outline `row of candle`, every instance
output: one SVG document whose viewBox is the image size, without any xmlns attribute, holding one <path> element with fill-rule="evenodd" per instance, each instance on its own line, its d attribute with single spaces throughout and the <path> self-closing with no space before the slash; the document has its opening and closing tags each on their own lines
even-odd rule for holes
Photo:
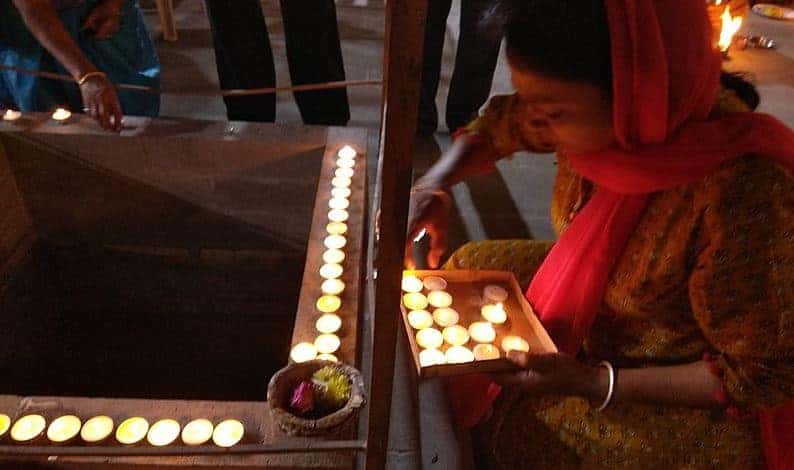
<svg viewBox="0 0 794 470">
<path fill-rule="evenodd" d="M 352 147 L 347 145 L 338 150 L 329 202 L 328 222 L 326 228 L 327 235 L 324 240 L 325 251 L 322 256 L 323 263 L 318 274 L 323 280 L 321 286 L 321 295 L 317 298 L 315 306 L 320 315 L 315 322 L 315 328 L 318 333 L 313 342 L 302 342 L 293 346 L 289 357 L 295 362 L 303 362 L 314 359 L 319 359 L 337 362 L 338 358 L 334 354 L 341 346 L 341 341 L 336 333 L 342 328 L 342 320 L 338 313 L 342 305 L 341 295 L 346 287 L 340 278 L 344 272 L 343 263 L 346 257 L 344 249 L 347 243 L 346 234 L 349 215 L 347 210 L 350 204 L 351 187 L 357 153 Z"/>
<path fill-rule="evenodd" d="M 158 420 L 150 426 L 147 420 L 141 417 L 131 417 L 121 422 L 115 430 L 115 438 L 118 443 L 125 445 L 135 445 L 145 440 L 152 446 L 165 446 L 173 444 L 180 436 L 183 443 L 187 445 L 202 445 L 212 440 L 214 444 L 220 447 L 232 447 L 242 440 L 244 433 L 244 426 L 240 421 L 233 419 L 222 420 L 216 427 L 210 420 L 204 418 L 192 420 L 182 428 L 179 422 L 170 418 Z M 38 414 L 29 414 L 18 419 L 12 426 L 10 416 L 0 413 L 0 440 L 9 432 L 12 441 L 23 444 L 32 442 L 45 434 L 48 440 L 54 444 L 64 444 L 76 439 L 79 434 L 83 442 L 90 445 L 98 444 L 108 439 L 113 432 L 115 423 L 112 418 L 102 415 L 93 417 L 83 423 L 78 416 L 70 415 L 59 416 L 47 426 L 46 418 Z"/>
</svg>

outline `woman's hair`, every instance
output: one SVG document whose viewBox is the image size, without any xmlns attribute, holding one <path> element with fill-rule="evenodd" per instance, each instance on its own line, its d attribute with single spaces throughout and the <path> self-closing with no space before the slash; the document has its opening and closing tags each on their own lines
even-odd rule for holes
<svg viewBox="0 0 794 470">
<path fill-rule="evenodd" d="M 497 0 L 483 17 L 482 25 L 488 32 L 505 38 L 507 52 L 511 62 L 515 66 L 561 80 L 585 82 L 597 86 L 608 96 L 612 95 L 611 49 L 607 16 L 604 0 Z M 759 96 L 753 85 L 741 74 L 723 72 L 721 79 L 722 86 L 734 91 L 750 108 L 755 109 L 759 103 Z"/>
</svg>

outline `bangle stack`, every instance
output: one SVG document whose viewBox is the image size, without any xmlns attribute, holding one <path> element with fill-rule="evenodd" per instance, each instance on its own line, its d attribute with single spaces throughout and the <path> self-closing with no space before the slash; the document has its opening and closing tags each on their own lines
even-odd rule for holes
<svg viewBox="0 0 794 470">
<path fill-rule="evenodd" d="M 95 72 L 89 72 L 83 75 L 77 80 L 77 85 L 81 86 L 88 80 L 93 77 L 102 77 L 103 79 L 107 78 L 107 75 L 103 72 L 97 71 L 93 71 Z"/>
<path fill-rule="evenodd" d="M 597 409 L 597 411 L 602 411 L 607 408 L 611 401 L 614 393 L 616 374 L 615 369 L 611 363 L 607 361 L 601 361 L 597 366 L 606 368 L 609 374 L 609 380 L 608 391 L 604 401 L 602 403 Z"/>
</svg>

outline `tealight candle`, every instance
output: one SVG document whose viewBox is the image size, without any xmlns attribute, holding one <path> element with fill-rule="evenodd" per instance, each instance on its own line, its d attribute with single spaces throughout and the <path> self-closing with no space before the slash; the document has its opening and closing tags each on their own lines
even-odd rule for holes
<svg viewBox="0 0 794 470">
<path fill-rule="evenodd" d="M 328 235 L 324 240 L 324 244 L 326 248 L 333 249 L 339 249 L 343 248 L 346 244 L 346 240 L 345 236 L 341 235 Z"/>
<path fill-rule="evenodd" d="M 181 435 L 182 441 L 187 445 L 200 445 L 204 444 L 210 440 L 212 436 L 214 428 L 212 422 L 207 419 L 200 418 L 189 422 L 183 429 Z"/>
<path fill-rule="evenodd" d="M 147 436 L 147 440 L 151 445 L 159 447 L 170 445 L 179 437 L 181 429 L 180 425 L 176 420 L 170 419 L 163 419 L 154 423 L 149 430 Z"/>
<path fill-rule="evenodd" d="M 116 440 L 120 443 L 126 445 L 132 445 L 137 443 L 144 439 L 149 429 L 149 424 L 143 417 L 131 417 L 122 422 L 116 430 Z"/>
<path fill-rule="evenodd" d="M 341 318 L 337 315 L 332 313 L 328 313 L 323 315 L 318 318 L 315 324 L 316 330 L 322 333 L 328 334 L 337 332 L 342 326 L 342 322 Z"/>
<path fill-rule="evenodd" d="M 445 353 L 447 363 L 453 364 L 460 363 L 472 362 L 474 360 L 474 356 L 471 350 L 463 346 L 451 346 Z"/>
<path fill-rule="evenodd" d="M 501 303 L 498 303 L 494 305 L 489 304 L 482 307 L 481 311 L 482 317 L 494 324 L 501 324 L 505 323 L 507 319 L 507 315 Z"/>
<path fill-rule="evenodd" d="M 404 274 L 401 283 L 401 287 L 404 292 L 412 293 L 421 292 L 423 288 L 423 283 L 419 278 L 414 275 L 410 274 Z"/>
<path fill-rule="evenodd" d="M 493 327 L 489 322 L 482 321 L 480 322 L 472 322 L 468 330 L 471 337 L 475 342 L 482 343 L 490 343 L 494 341 L 496 337 L 496 332 Z"/>
<path fill-rule="evenodd" d="M 506 301 L 508 297 L 508 291 L 500 286 L 496 285 L 487 285 L 484 290 L 484 298 L 488 301 L 497 303 Z"/>
<path fill-rule="evenodd" d="M 425 349 L 420 352 L 419 356 L 420 366 L 424 367 L 443 364 L 446 363 L 446 357 L 443 352 L 437 349 Z"/>
<path fill-rule="evenodd" d="M 340 167 L 335 170 L 334 176 L 335 175 L 336 177 L 351 178 L 354 174 L 354 170 L 351 168 L 344 167 Z M 336 189 L 348 189 L 349 191 L 349 188 L 333 188 Z"/>
<path fill-rule="evenodd" d="M 348 220 L 349 214 L 347 210 L 341 209 L 331 209 L 328 213 L 328 219 L 333 222 L 344 222 Z"/>
<path fill-rule="evenodd" d="M 340 348 L 341 342 L 338 336 L 334 334 L 322 334 L 316 337 L 314 344 L 318 352 L 325 354 L 330 354 L 335 352 Z"/>
<path fill-rule="evenodd" d="M 320 312 L 327 313 L 333 313 L 339 310 L 341 306 L 341 300 L 338 296 L 332 295 L 322 295 L 316 302 L 316 307 Z"/>
<path fill-rule="evenodd" d="M 331 198 L 329 201 L 329 207 L 332 209 L 347 209 L 349 206 L 349 200 L 346 198 Z"/>
<path fill-rule="evenodd" d="M 317 349 L 313 343 L 306 342 L 302 342 L 293 346 L 290 353 L 290 357 L 294 362 L 299 363 L 306 362 L 315 359 L 317 355 Z"/>
<path fill-rule="evenodd" d="M 350 188 L 344 187 L 334 187 L 331 191 L 331 196 L 335 198 L 346 198 L 350 197 L 351 193 Z M 337 172 L 341 170 L 343 169 L 338 169 Z M 341 175 L 336 175 L 339 176 Z"/>
<path fill-rule="evenodd" d="M 81 420 L 77 416 L 71 415 L 64 415 L 66 416 L 61 416 L 52 421 L 47 430 L 47 438 L 54 443 L 63 443 L 69 441 L 77 436 L 80 432 L 82 424 Z"/>
<path fill-rule="evenodd" d="M 323 254 L 323 261 L 326 263 L 331 263 L 340 264 L 344 261 L 345 257 L 344 251 L 337 249 L 327 249 Z"/>
<path fill-rule="evenodd" d="M 228 419 L 218 424 L 212 434 L 212 439 L 215 444 L 220 447 L 231 447 L 237 444 L 243 438 L 244 432 L 244 427 L 240 421 L 232 419 Z"/>
<path fill-rule="evenodd" d="M 11 423 L 11 420 L 9 416 L 5 414 L 0 414 L 0 440 L 3 437 L 10 427 Z"/>
<path fill-rule="evenodd" d="M 344 290 L 345 286 L 344 282 L 335 278 L 324 280 L 321 286 L 321 290 L 323 294 L 332 295 L 337 295 L 341 294 Z"/>
<path fill-rule="evenodd" d="M 460 317 L 457 311 L 451 308 L 437 308 L 433 313 L 433 317 L 435 321 L 439 326 L 444 327 L 455 325 L 458 323 Z"/>
<path fill-rule="evenodd" d="M 108 438 L 113 431 L 114 425 L 113 419 L 107 416 L 102 415 L 91 418 L 85 422 L 80 432 L 81 439 L 87 443 L 92 444 L 100 442 Z"/>
<path fill-rule="evenodd" d="M 3 113 L 2 120 L 7 121 L 15 121 L 22 117 L 22 113 L 16 110 L 8 109 Z"/>
<path fill-rule="evenodd" d="M 337 159 L 336 165 L 340 168 L 352 168 L 355 164 L 355 160 L 349 159 Z"/>
<path fill-rule="evenodd" d="M 444 328 L 443 333 L 443 337 L 446 342 L 454 346 L 460 346 L 468 342 L 469 338 L 469 334 L 466 328 L 459 325 L 455 325 Z"/>
<path fill-rule="evenodd" d="M 432 316 L 428 311 L 424 310 L 414 310 L 408 313 L 408 321 L 412 328 L 419 330 L 431 327 L 433 324 L 433 320 Z"/>
<path fill-rule="evenodd" d="M 502 341 L 501 346 L 503 350 L 507 353 L 512 350 L 527 352 L 529 351 L 529 345 L 527 341 L 520 337 L 511 335 L 512 336 L 506 336 Z"/>
<path fill-rule="evenodd" d="M 448 284 L 446 280 L 440 277 L 436 276 L 428 276 L 423 279 L 423 284 L 425 288 L 431 291 L 440 290 L 445 290 Z"/>
<path fill-rule="evenodd" d="M 438 290 L 434 290 L 427 295 L 428 303 L 434 307 L 439 308 L 445 308 L 451 305 L 453 300 L 451 295 L 444 291 Z"/>
<path fill-rule="evenodd" d="M 43 416 L 36 414 L 24 416 L 17 420 L 12 427 L 10 433 L 11 438 L 17 442 L 24 443 L 32 441 L 42 435 L 46 427 L 46 421 Z"/>
<path fill-rule="evenodd" d="M 352 182 L 351 178 L 341 177 L 334 177 L 332 180 L 332 186 L 335 187 L 344 187 L 346 188 L 350 186 Z"/>
<path fill-rule="evenodd" d="M 52 115 L 52 119 L 59 122 L 63 122 L 67 120 L 71 117 L 72 113 L 69 111 L 63 108 L 57 108 L 53 113 Z"/>
<path fill-rule="evenodd" d="M 334 279 L 338 278 L 342 275 L 344 270 L 341 265 L 333 263 L 328 263 L 321 266 L 320 271 L 320 275 L 325 279 Z"/>
<path fill-rule="evenodd" d="M 438 349 L 443 343 L 443 337 L 441 332 L 433 328 L 428 328 L 420 330 L 416 333 L 416 338 L 417 342 L 422 348 L 429 349 Z"/>
<path fill-rule="evenodd" d="M 357 152 L 351 146 L 347 145 L 346 145 L 340 149 L 337 155 L 340 158 L 349 159 L 353 159 L 357 156 Z"/>
<path fill-rule="evenodd" d="M 334 355 L 333 354 L 329 354 L 323 353 L 325 354 L 319 354 L 316 359 L 323 360 L 333 362 L 338 362 L 338 358 Z"/>
<path fill-rule="evenodd" d="M 331 222 L 327 224 L 326 229 L 327 233 L 331 235 L 344 235 L 347 231 L 347 225 L 342 222 Z"/>
<path fill-rule="evenodd" d="M 424 310 L 428 305 L 427 299 L 422 293 L 417 292 L 413 293 L 408 293 L 403 296 L 403 302 L 406 307 L 410 310 Z"/>
<path fill-rule="evenodd" d="M 499 349 L 491 344 L 477 344 L 473 350 L 474 358 L 479 361 L 484 360 L 491 360 L 500 358 L 500 354 Z"/>
</svg>

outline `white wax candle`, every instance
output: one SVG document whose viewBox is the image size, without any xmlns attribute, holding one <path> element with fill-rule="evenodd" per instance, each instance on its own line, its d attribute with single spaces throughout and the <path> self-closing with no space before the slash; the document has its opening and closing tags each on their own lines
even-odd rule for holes
<svg viewBox="0 0 794 470">
<path fill-rule="evenodd" d="M 401 287 L 404 292 L 412 293 L 421 292 L 423 288 L 423 283 L 419 278 L 414 275 L 410 274 L 404 274 L 401 283 Z"/>
<path fill-rule="evenodd" d="M 315 325 L 317 330 L 321 333 L 329 334 L 330 333 L 335 333 L 341 328 L 342 324 L 341 318 L 337 315 L 332 313 L 328 313 L 323 315 L 318 318 Z"/>
<path fill-rule="evenodd" d="M 329 201 L 329 207 L 332 209 L 336 209 L 343 210 L 349 208 L 349 200 L 346 198 L 331 198 Z"/>
<path fill-rule="evenodd" d="M 351 194 L 351 192 L 350 188 L 342 187 L 334 187 L 331 191 L 331 196 L 335 198 L 349 198 Z M 343 169 L 339 169 L 337 171 L 341 170 Z"/>
<path fill-rule="evenodd" d="M 428 303 L 434 307 L 439 308 L 444 308 L 448 307 L 452 304 L 453 300 L 451 295 L 445 291 L 439 290 L 434 290 L 427 294 Z"/>
<path fill-rule="evenodd" d="M 334 353 L 340 348 L 341 342 L 338 336 L 334 334 L 322 334 L 316 337 L 314 344 L 316 348 L 319 353 L 328 354 Z"/>
<path fill-rule="evenodd" d="M 302 342 L 293 346 L 290 353 L 290 357 L 294 362 L 299 363 L 306 362 L 315 359 L 318 353 L 317 349 L 313 343 L 306 342 Z"/>
<path fill-rule="evenodd" d="M 527 352 L 529 351 L 529 345 L 527 341 L 522 338 L 518 336 L 510 335 L 512 336 L 507 336 L 503 339 L 501 344 L 502 348 L 506 353 L 512 350 Z"/>
<path fill-rule="evenodd" d="M 328 263 L 321 266 L 320 271 L 320 275 L 325 279 L 335 279 L 340 277 L 343 273 L 343 268 L 341 265 L 333 263 Z"/>
<path fill-rule="evenodd" d="M 350 186 L 352 182 L 351 178 L 339 177 L 334 177 L 332 180 L 332 186 L 335 187 L 342 187 L 346 188 Z"/>
<path fill-rule="evenodd" d="M 54 443 L 64 443 L 76 437 L 80 432 L 82 424 L 80 419 L 76 416 L 72 415 L 65 415 L 57 418 L 51 422 L 47 430 L 47 438 Z"/>
<path fill-rule="evenodd" d="M 52 119 L 56 121 L 61 122 L 68 120 L 71 116 L 73 114 L 69 111 L 63 108 L 58 108 L 53 112 L 52 117 Z"/>
<path fill-rule="evenodd" d="M 4 113 L 2 119 L 2 120 L 7 121 L 14 121 L 19 119 L 22 115 L 22 113 L 18 111 L 10 109 L 7 109 Z"/>
<path fill-rule="evenodd" d="M 491 344 L 478 344 L 473 348 L 473 353 L 476 360 L 489 360 L 498 359 L 500 355 L 499 349 Z"/>
<path fill-rule="evenodd" d="M 446 352 L 446 361 L 451 364 L 472 362 L 474 359 L 473 353 L 467 348 L 463 346 L 451 346 Z"/>
<path fill-rule="evenodd" d="M 354 159 L 357 155 L 357 153 L 355 149 L 348 145 L 346 145 L 340 149 L 337 154 L 338 158 L 350 159 Z"/>
<path fill-rule="evenodd" d="M 241 422 L 233 419 L 230 419 L 223 421 L 216 426 L 212 436 L 213 442 L 220 447 L 231 447 L 240 442 L 244 435 L 244 428 Z"/>
<path fill-rule="evenodd" d="M 319 354 L 316 359 L 323 360 L 333 362 L 338 362 L 338 358 L 334 355 L 332 354 L 322 353 L 324 354 Z"/>
<path fill-rule="evenodd" d="M 443 337 L 441 332 L 433 328 L 428 328 L 420 330 L 416 333 L 416 340 L 420 347 L 427 349 L 438 349 L 443 343 Z"/>
<path fill-rule="evenodd" d="M 122 422 L 116 430 L 116 440 L 120 443 L 126 445 L 132 445 L 139 442 L 145 438 L 149 428 L 148 421 L 141 417 L 131 417 Z"/>
<path fill-rule="evenodd" d="M 344 290 L 345 286 L 344 282 L 338 279 L 325 279 L 321 285 L 321 290 L 323 294 L 330 295 L 337 295 L 341 294 Z"/>
<path fill-rule="evenodd" d="M 203 445 L 211 439 L 214 428 L 212 422 L 207 419 L 200 418 L 189 422 L 183 429 L 181 435 L 182 441 L 187 445 Z"/>
<path fill-rule="evenodd" d="M 109 437 L 113 431 L 114 425 L 113 419 L 107 416 L 101 415 L 90 418 L 90 419 L 85 422 L 80 432 L 80 435 L 83 441 L 87 443 L 92 444 L 103 441 Z"/>
<path fill-rule="evenodd" d="M 347 231 L 347 225 L 342 222 L 331 222 L 327 224 L 326 229 L 327 233 L 331 235 L 344 235 Z"/>
<path fill-rule="evenodd" d="M 334 176 L 335 174 L 335 177 L 352 178 L 354 174 L 354 170 L 351 168 L 344 167 L 340 167 L 335 170 Z M 347 188 L 333 188 L 336 189 L 349 189 Z M 348 196 L 343 196 L 346 197 Z"/>
<path fill-rule="evenodd" d="M 343 209 L 331 209 L 328 213 L 328 219 L 333 222 L 344 222 L 348 220 L 349 214 L 347 210 Z"/>
<path fill-rule="evenodd" d="M 428 305 L 427 299 L 422 293 L 416 292 L 414 293 L 410 293 L 404 294 L 403 298 L 403 302 L 406 307 L 410 310 L 424 310 Z"/>
<path fill-rule="evenodd" d="M 505 323 L 507 319 L 507 315 L 501 303 L 498 303 L 494 305 L 489 304 L 482 307 L 481 312 L 483 318 L 490 322 L 494 324 L 501 324 Z"/>
<path fill-rule="evenodd" d="M 428 276 L 423 279 L 423 283 L 425 288 L 431 291 L 440 290 L 445 290 L 448 284 L 446 280 L 440 277 L 436 276 Z"/>
<path fill-rule="evenodd" d="M 42 435 L 46 427 L 46 421 L 43 416 L 36 414 L 31 414 L 19 418 L 12 426 L 10 433 L 12 440 L 22 443 L 29 442 L 37 438 Z"/>
<path fill-rule="evenodd" d="M 323 261 L 326 263 L 331 263 L 340 264 L 344 261 L 345 257 L 344 251 L 337 249 L 327 249 L 323 254 Z"/>
<path fill-rule="evenodd" d="M 483 322 L 473 322 L 469 327 L 469 334 L 473 340 L 479 343 L 490 343 L 494 341 L 496 337 L 496 332 L 489 322 L 481 321 Z"/>
<path fill-rule="evenodd" d="M 429 366 L 442 364 L 446 363 L 446 358 L 443 352 L 437 349 L 425 349 L 420 352 L 419 356 L 420 366 L 425 367 Z"/>
<path fill-rule="evenodd" d="M 488 302 L 492 302 L 497 303 L 506 301 L 509 295 L 507 290 L 500 286 L 496 285 L 487 285 L 484 290 L 484 297 Z"/>
<path fill-rule="evenodd" d="M 355 164 L 355 160 L 349 159 L 337 159 L 336 165 L 340 168 L 352 168 Z"/>
<path fill-rule="evenodd" d="M 2 438 L 9 429 L 11 424 L 11 420 L 9 416 L 5 414 L 0 414 L 0 439 L 3 439 Z"/>
<path fill-rule="evenodd" d="M 455 325 L 444 328 L 443 333 L 443 337 L 446 342 L 454 346 L 460 346 L 468 342 L 469 338 L 469 334 L 466 328 L 459 325 Z"/>
<path fill-rule="evenodd" d="M 444 327 L 455 325 L 459 322 L 459 313 L 455 310 L 451 308 L 437 308 L 433 313 L 433 317 L 435 321 L 439 326 Z"/>
<path fill-rule="evenodd" d="M 412 328 L 419 330 L 431 327 L 433 324 L 433 320 L 432 316 L 428 311 L 424 310 L 413 310 L 408 313 L 408 321 Z"/>
<path fill-rule="evenodd" d="M 322 295 L 316 302 L 316 307 L 320 312 L 325 313 L 332 313 L 336 312 L 340 309 L 341 305 L 341 300 L 338 296 L 334 295 Z"/>
<path fill-rule="evenodd" d="M 163 419 L 154 423 L 149 430 L 147 436 L 147 440 L 151 445 L 159 447 L 170 445 L 179 437 L 181 429 L 180 423 L 173 419 Z"/>
<path fill-rule="evenodd" d="M 345 236 L 341 235 L 328 235 L 324 240 L 324 245 L 329 249 L 339 249 L 343 248 L 346 244 L 346 240 Z"/>
</svg>

